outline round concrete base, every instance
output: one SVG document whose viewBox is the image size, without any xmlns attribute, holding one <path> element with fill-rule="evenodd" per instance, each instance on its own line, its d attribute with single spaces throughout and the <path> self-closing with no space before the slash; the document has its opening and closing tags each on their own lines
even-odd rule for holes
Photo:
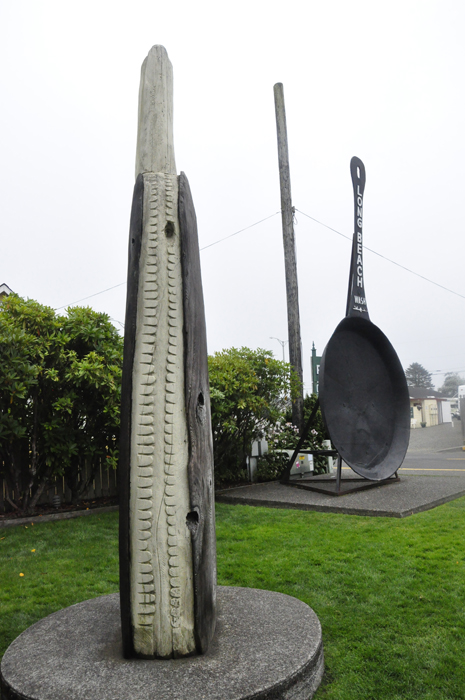
<svg viewBox="0 0 465 700">
<path fill-rule="evenodd" d="M 320 683 L 324 668 L 321 629 L 317 616 L 306 604 L 290 596 L 263 590 L 227 587 L 218 587 L 218 620 L 214 640 L 206 655 L 174 660 L 126 660 L 122 657 L 119 600 L 118 594 L 92 599 L 64 609 L 41 620 L 22 633 L 9 647 L 2 661 L 2 699 L 7 700 L 227 700 L 264 699 L 309 700 Z"/>
</svg>

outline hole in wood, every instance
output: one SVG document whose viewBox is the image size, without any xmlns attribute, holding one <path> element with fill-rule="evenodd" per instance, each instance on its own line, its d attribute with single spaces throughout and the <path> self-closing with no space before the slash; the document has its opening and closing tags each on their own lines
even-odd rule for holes
<svg viewBox="0 0 465 700">
<path fill-rule="evenodd" d="M 186 524 L 191 533 L 195 535 L 196 532 L 198 528 L 199 522 L 199 515 L 198 511 L 194 510 L 194 511 L 189 512 L 186 517 Z"/>
<path fill-rule="evenodd" d="M 202 427 L 206 421 L 206 412 L 207 410 L 205 404 L 205 399 L 204 395 L 201 390 L 198 395 L 196 409 L 196 415 L 197 419 Z"/>
</svg>

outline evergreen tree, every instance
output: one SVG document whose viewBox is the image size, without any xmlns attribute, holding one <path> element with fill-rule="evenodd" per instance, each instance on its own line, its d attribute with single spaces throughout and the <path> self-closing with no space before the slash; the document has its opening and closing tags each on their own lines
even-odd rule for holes
<svg viewBox="0 0 465 700">
<path fill-rule="evenodd" d="M 431 373 L 426 370 L 421 364 L 417 363 L 412 363 L 405 372 L 406 377 L 408 386 L 428 388 L 429 389 L 434 389 L 431 377 Z"/>
</svg>

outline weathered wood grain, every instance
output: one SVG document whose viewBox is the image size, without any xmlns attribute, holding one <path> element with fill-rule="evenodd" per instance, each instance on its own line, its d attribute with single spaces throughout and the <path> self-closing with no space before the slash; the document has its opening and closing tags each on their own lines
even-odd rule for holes
<svg viewBox="0 0 465 700">
<path fill-rule="evenodd" d="M 183 290 L 185 367 L 185 391 L 189 446 L 188 474 L 191 509 L 187 517 L 192 539 L 194 590 L 195 637 L 198 651 L 204 654 L 215 632 L 216 614 L 216 550 L 213 473 L 213 456 L 206 330 L 196 216 L 189 184 L 185 174 L 181 173 L 179 179 L 179 203 L 178 208 L 180 229 Z"/>
<path fill-rule="evenodd" d="M 132 377 L 136 340 L 137 305 L 139 281 L 139 264 L 142 238 L 144 185 L 143 176 L 139 175 L 135 183 L 130 223 L 128 262 L 127 292 L 121 401 L 121 419 L 120 450 L 118 470 L 118 484 L 120 504 L 119 528 L 120 526 L 119 541 L 120 588 L 123 651 L 125 658 L 130 658 L 134 655 L 133 634 L 131 621 L 130 560 L 129 532 L 130 468 L 133 382 Z"/>
<path fill-rule="evenodd" d="M 289 361 L 296 373 L 301 383 L 299 394 L 292 402 L 292 422 L 302 431 L 304 427 L 303 414 L 303 376 L 300 323 L 296 257 L 290 177 L 286 120 L 283 87 L 282 83 L 276 83 L 274 89 L 280 183 L 282 223 L 285 269 L 288 325 L 289 353 Z"/>
</svg>

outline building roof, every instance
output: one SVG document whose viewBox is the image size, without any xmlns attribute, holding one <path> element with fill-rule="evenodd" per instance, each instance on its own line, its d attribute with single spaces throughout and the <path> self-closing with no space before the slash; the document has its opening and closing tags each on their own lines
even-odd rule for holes
<svg viewBox="0 0 465 700">
<path fill-rule="evenodd" d="M 0 284 L 0 295 L 7 295 L 11 294 L 13 290 L 11 290 L 5 283 L 1 283 L 3 284 Z"/>
<path fill-rule="evenodd" d="M 410 400 L 415 400 L 434 399 L 438 400 L 448 400 L 448 398 L 439 392 L 428 388 L 408 386 Z"/>
</svg>

